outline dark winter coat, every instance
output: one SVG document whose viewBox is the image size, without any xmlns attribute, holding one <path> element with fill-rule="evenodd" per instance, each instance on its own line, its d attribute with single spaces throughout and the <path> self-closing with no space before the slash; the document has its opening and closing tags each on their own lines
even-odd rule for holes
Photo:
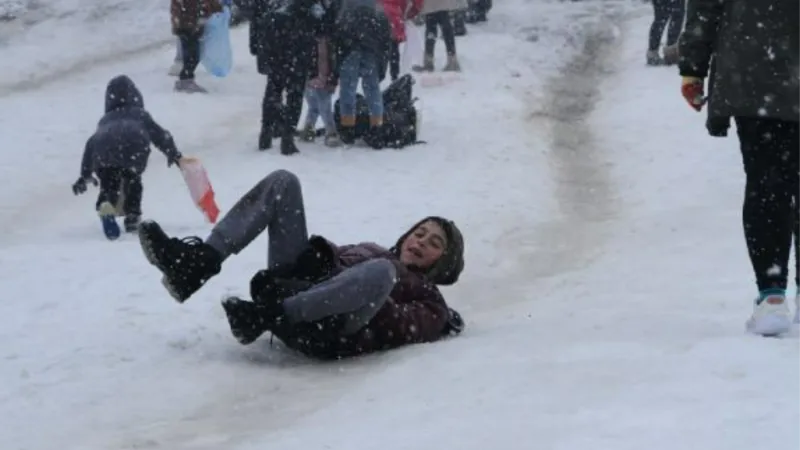
<svg viewBox="0 0 800 450">
<path fill-rule="evenodd" d="M 105 101 L 105 114 L 99 121 L 96 131 L 87 141 L 81 164 L 81 176 L 86 179 L 99 168 L 117 168 L 129 170 L 140 175 L 145 171 L 150 152 L 151 143 L 161 150 L 170 162 L 177 162 L 181 157 L 170 133 L 158 124 L 145 109 L 142 95 L 132 80 L 123 74 L 110 80 L 106 88 Z"/>
<path fill-rule="evenodd" d="M 251 54 L 257 57 L 257 67 L 260 74 L 269 75 L 274 72 L 284 75 L 291 73 L 300 74 L 308 74 L 313 68 L 313 52 L 316 45 L 316 38 L 330 32 L 335 15 L 333 3 L 329 0 L 254 0 L 250 27 L 249 46 Z"/>
<path fill-rule="evenodd" d="M 218 0 L 171 0 L 170 10 L 171 14 L 171 20 L 173 33 L 178 34 L 184 32 L 196 33 L 200 31 L 205 20 L 209 18 L 214 13 L 222 11 L 222 6 Z"/>
<path fill-rule="evenodd" d="M 709 82 L 713 84 L 713 94 L 709 98 L 709 118 L 750 117 L 770 118 L 797 122 L 800 117 L 800 19 L 800 2 L 796 0 L 688 0 L 687 24 L 679 42 L 680 63 L 680 75 L 704 78 L 709 74 L 709 65 L 713 54 L 716 67 Z"/>
<path fill-rule="evenodd" d="M 333 257 L 333 274 L 368 260 L 380 258 L 390 260 L 396 268 L 396 283 L 383 306 L 366 326 L 356 333 L 345 337 L 320 336 L 313 333 L 319 324 L 307 324 L 312 333 L 304 333 L 302 329 L 290 334 L 276 334 L 286 345 L 312 357 L 328 359 L 349 357 L 379 351 L 387 350 L 410 344 L 436 341 L 448 335 L 461 333 L 464 324 L 459 314 L 448 306 L 437 285 L 450 285 L 457 281 L 464 266 L 463 252 L 464 246 L 462 235 L 453 222 L 439 217 L 429 217 L 419 222 L 402 236 L 394 247 L 387 249 L 374 243 L 363 243 L 354 245 L 338 246 L 320 237 L 312 238 L 317 242 L 323 243 L 314 250 L 318 254 L 330 253 Z M 442 226 L 447 235 L 448 247 L 438 262 L 425 272 L 407 266 L 399 260 L 399 250 L 403 242 L 417 226 L 428 220 L 435 220 Z"/>
<path fill-rule="evenodd" d="M 390 24 L 388 19 L 381 9 L 377 7 L 374 0 L 370 0 L 366 3 L 360 0 L 356 0 L 353 5 L 346 2 L 355 0 L 345 0 L 337 21 L 336 34 L 336 40 L 339 60 L 343 61 L 351 51 L 357 50 L 366 53 L 370 53 L 379 59 L 379 65 L 385 66 L 385 60 L 393 43 Z"/>
</svg>

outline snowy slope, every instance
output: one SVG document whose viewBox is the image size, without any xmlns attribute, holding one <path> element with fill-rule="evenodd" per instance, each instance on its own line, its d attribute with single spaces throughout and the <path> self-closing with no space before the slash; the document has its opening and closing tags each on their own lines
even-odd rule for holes
<svg viewBox="0 0 800 450">
<path fill-rule="evenodd" d="M 444 86 L 417 89 L 423 101 L 425 146 L 381 152 L 302 145 L 303 154 L 290 158 L 254 151 L 263 78 L 255 74 L 243 31 L 235 32 L 236 66 L 229 80 L 200 79 L 212 96 L 177 96 L 164 73 L 173 51 L 169 46 L 95 67 L 1 98 L 0 135 L 15 148 L 0 155 L 0 282 L 8 296 L 0 305 L 0 417 L 0 449 L 240 448 L 246 449 L 414 449 L 445 445 L 467 449 L 701 448 L 706 449 L 797 448 L 798 398 L 797 338 L 761 340 L 743 334 L 752 288 L 738 220 L 742 176 L 734 140 L 707 139 L 700 119 L 679 102 L 674 71 L 641 67 L 648 7 L 624 2 L 551 3 L 510 0 L 493 10 L 491 21 L 458 41 L 465 72 Z M 68 187 L 77 175 L 81 147 L 100 114 L 105 81 L 125 72 L 139 84 L 156 119 L 173 132 L 181 149 L 204 159 L 224 210 L 255 181 L 276 167 L 296 171 L 304 183 L 311 230 L 341 242 L 370 238 L 389 244 L 416 218 L 433 212 L 454 218 L 467 238 L 467 265 L 462 282 L 444 292 L 468 320 L 468 331 L 457 339 L 334 364 L 315 364 L 264 343 L 242 348 L 230 336 L 217 300 L 228 292 L 245 293 L 250 274 L 265 263 L 265 238 L 227 263 L 223 273 L 187 304 L 178 306 L 164 292 L 131 236 L 114 243 L 104 241 L 92 212 L 93 194 L 74 199 Z M 145 181 L 144 211 L 173 233 L 205 235 L 209 229 L 191 205 L 178 173 L 166 169 L 162 155 L 154 154 Z M 643 123 L 647 111 L 659 111 L 665 119 Z M 72 52 L 74 59 L 95 57 Z"/>
<path fill-rule="evenodd" d="M 34 89 L 41 85 L 110 61 L 121 61 L 140 54 L 152 54 L 154 50 L 175 39 L 171 37 L 168 0 L 0 0 L 0 53 L 3 57 L 3 69 L 0 73 L 0 95 L 15 91 Z"/>
<path fill-rule="evenodd" d="M 93 194 L 74 198 L 68 188 L 77 175 L 81 151 L 102 110 L 103 89 L 108 78 L 125 72 L 139 84 L 156 119 L 173 132 L 182 151 L 204 158 L 224 209 L 264 174 L 279 167 L 294 170 L 304 181 L 311 230 L 341 242 L 372 238 L 388 245 L 417 218 L 434 212 L 454 218 L 468 238 L 468 265 L 463 284 L 446 292 L 476 330 L 463 339 L 475 339 L 497 305 L 524 300 L 514 295 L 497 296 L 497 276 L 515 266 L 501 237 L 524 232 L 539 218 L 559 217 L 549 172 L 545 126 L 531 121 L 532 114 L 545 100 L 544 81 L 559 70 L 558 61 L 581 49 L 584 24 L 602 20 L 603 4 L 574 5 L 510 2 L 493 12 L 492 22 L 459 41 L 465 72 L 441 86 L 417 89 L 425 110 L 423 137 L 429 144 L 400 151 L 336 150 L 304 144 L 301 155 L 291 158 L 255 151 L 263 81 L 247 52 L 245 29 L 235 33 L 236 67 L 229 80 L 200 79 L 213 93 L 208 96 L 181 96 L 171 93 L 171 79 L 163 75 L 173 53 L 169 46 L 24 86 L 23 90 L 5 94 L 0 105 L 0 135 L 14 146 L 3 152 L 0 176 L 5 180 L 0 200 L 0 282 L 9 296 L 2 304 L 0 413 L 6 425 L 0 435 L 0 449 L 49 449 L 55 445 L 83 450 L 156 446 L 179 449 L 202 433 L 236 428 L 236 440 L 273 429 L 293 429 L 302 434 L 303 418 L 336 405 L 372 378 L 419 359 L 449 357 L 448 342 L 338 364 L 316 365 L 264 344 L 243 349 L 230 336 L 217 301 L 228 292 L 244 293 L 251 273 L 265 264 L 264 238 L 227 264 L 224 272 L 190 302 L 180 307 L 170 300 L 130 236 L 112 244 L 102 239 L 92 210 Z M 171 233 L 205 235 L 209 229 L 192 205 L 176 171 L 167 171 L 162 155 L 154 154 L 145 181 L 145 214 L 161 221 Z M 63 57 L 79 61 L 98 56 L 67 46 Z M 63 19 L 81 41 L 91 38 L 74 23 Z"/>
</svg>

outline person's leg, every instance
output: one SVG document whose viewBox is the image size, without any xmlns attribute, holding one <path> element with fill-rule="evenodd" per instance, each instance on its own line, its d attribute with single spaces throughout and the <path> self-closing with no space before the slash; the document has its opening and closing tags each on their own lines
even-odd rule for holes
<svg viewBox="0 0 800 450">
<path fill-rule="evenodd" d="M 759 293 L 753 315 L 747 322 L 748 331 L 763 335 L 773 335 L 785 332 L 790 328 L 790 316 L 785 297 L 794 223 L 791 218 L 792 200 L 800 187 L 798 170 L 798 123 L 769 119 L 736 117 L 736 123 L 746 176 L 745 195 L 743 210 L 743 222 L 745 238 Z"/>
<path fill-rule="evenodd" d="M 353 133 L 356 123 L 356 94 L 359 77 L 359 68 L 361 56 L 360 52 L 354 50 L 347 55 L 342 62 L 340 68 L 340 89 L 339 104 L 341 132 L 342 141 L 349 144 L 353 142 Z"/>
<path fill-rule="evenodd" d="M 222 260 L 233 254 L 237 254 L 262 233 L 266 229 L 269 235 L 268 262 L 269 268 L 292 264 L 308 242 L 305 212 L 300 181 L 293 173 L 283 170 L 277 170 L 266 176 L 238 201 L 213 229 L 206 242 L 220 254 Z"/>
<path fill-rule="evenodd" d="M 332 103 L 332 92 L 325 89 L 317 90 L 318 105 L 325 128 L 325 135 L 324 142 L 327 147 L 337 147 L 341 145 L 341 141 L 338 134 L 333 112 Z"/>
<path fill-rule="evenodd" d="M 291 155 L 299 152 L 294 142 L 294 134 L 302 112 L 303 95 L 307 79 L 307 73 L 301 69 L 296 67 L 289 72 L 286 88 L 286 105 L 284 111 L 284 130 L 281 143 L 281 153 L 284 155 Z"/>
<path fill-rule="evenodd" d="M 370 125 L 373 127 L 380 127 L 383 123 L 384 106 L 383 103 L 383 96 L 381 92 L 378 77 L 378 59 L 376 55 L 364 53 L 361 59 L 361 63 L 359 67 L 359 75 L 362 81 L 362 87 L 364 94 L 370 113 Z"/>
<path fill-rule="evenodd" d="M 685 17 L 685 4 L 686 0 L 669 0 L 669 6 L 668 17 L 669 23 L 667 33 L 666 46 L 672 46 L 677 44 L 679 37 L 682 31 Z"/>
<path fill-rule="evenodd" d="M 660 56 L 659 51 L 664 30 L 669 20 L 670 9 L 669 4 L 670 0 L 652 0 L 654 12 L 654 15 L 649 32 L 648 48 L 647 55 L 647 64 L 652 65 L 659 65 L 663 62 Z"/>
<path fill-rule="evenodd" d="M 396 269 L 390 261 L 382 259 L 368 261 L 348 269 L 333 277 L 304 291 L 277 302 L 267 304 L 243 300 L 236 297 L 227 298 L 222 302 L 233 336 L 244 345 L 250 344 L 267 331 L 272 331 L 274 335 L 282 339 L 312 330 L 317 336 L 324 335 L 324 339 L 335 339 L 339 337 L 354 334 L 368 324 L 385 303 L 395 284 Z"/>
<path fill-rule="evenodd" d="M 395 81 L 399 78 L 400 68 L 400 54 L 399 47 L 400 43 L 396 41 L 393 41 L 391 47 L 389 58 L 390 73 L 391 81 Z"/>
<path fill-rule="evenodd" d="M 333 316 L 339 316 L 343 320 L 342 335 L 353 334 L 368 324 L 385 302 L 394 286 L 396 270 L 392 262 L 384 259 L 370 260 L 348 269 L 328 280 L 316 285 L 305 291 L 283 300 L 283 312 L 291 325 L 306 322 L 314 322 Z"/>
<path fill-rule="evenodd" d="M 305 122 L 304 128 L 309 129 L 315 129 L 317 121 L 320 116 L 321 111 L 319 103 L 319 99 L 318 90 L 308 86 L 305 91 L 305 95 L 306 103 L 308 107 Z"/>
<path fill-rule="evenodd" d="M 175 86 L 177 90 L 185 92 L 207 92 L 202 88 L 195 83 L 195 71 L 200 61 L 200 43 L 202 32 L 186 31 L 178 35 L 181 41 L 183 57 L 183 66 Z"/>
<path fill-rule="evenodd" d="M 137 230 L 140 222 L 140 218 L 142 214 L 141 205 L 143 190 L 142 180 L 140 175 L 132 172 L 126 172 L 123 178 L 123 185 L 124 205 L 123 210 L 125 214 L 124 225 L 126 232 L 132 232 Z"/>
<path fill-rule="evenodd" d="M 304 207 L 300 182 L 294 174 L 284 170 L 277 170 L 268 175 L 258 183 L 235 204 L 214 228 L 205 242 L 196 237 L 180 238 L 171 238 L 153 221 L 143 222 L 139 228 L 140 243 L 148 261 L 159 269 L 164 276 L 162 282 L 173 297 L 180 302 L 185 301 L 213 276 L 219 273 L 222 264 L 226 258 L 241 251 L 267 228 L 269 235 L 268 264 L 270 268 L 292 264 L 308 243 Z"/>
<path fill-rule="evenodd" d="M 119 200 L 121 184 L 121 170 L 114 168 L 99 168 L 95 171 L 99 184 L 99 191 L 96 203 L 96 209 L 99 213 L 103 204 L 108 203 L 113 209 Z"/>
<path fill-rule="evenodd" d="M 120 229 L 116 219 L 116 206 L 119 200 L 121 184 L 121 170 L 116 168 L 100 168 L 95 171 L 100 185 L 100 191 L 96 203 L 96 210 L 101 222 L 103 231 L 106 237 L 111 240 L 117 239 L 120 235 Z"/>
<path fill-rule="evenodd" d="M 445 43 L 446 51 L 448 55 L 456 55 L 456 51 L 455 36 L 452 20 L 450 15 L 446 13 L 437 14 L 438 14 L 438 21 L 439 25 L 442 30 L 443 39 Z"/>
<path fill-rule="evenodd" d="M 272 138 L 274 134 L 274 130 L 282 126 L 282 109 L 281 105 L 282 101 L 282 93 L 285 87 L 285 78 L 279 70 L 274 70 L 268 77 L 264 95 L 262 101 L 262 106 L 261 129 L 259 137 L 259 150 L 266 150 L 272 148 Z"/>
<path fill-rule="evenodd" d="M 669 23 L 667 31 L 666 44 L 663 50 L 663 60 L 666 65 L 676 65 L 679 61 L 679 52 L 677 42 L 683 28 L 685 12 L 685 0 L 668 0 L 669 16 Z"/>
<path fill-rule="evenodd" d="M 425 16 L 425 35 L 423 65 L 414 65 L 411 69 L 417 72 L 429 72 L 434 70 L 434 54 L 435 46 L 438 35 L 438 24 L 437 13 L 432 13 Z"/>
</svg>

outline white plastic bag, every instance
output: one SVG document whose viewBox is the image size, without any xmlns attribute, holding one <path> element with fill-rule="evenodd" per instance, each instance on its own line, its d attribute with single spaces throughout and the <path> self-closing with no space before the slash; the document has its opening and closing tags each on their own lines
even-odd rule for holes
<svg viewBox="0 0 800 450">
<path fill-rule="evenodd" d="M 400 66 L 401 74 L 411 73 L 413 65 L 422 65 L 423 61 L 424 48 L 423 31 L 411 21 L 406 21 L 405 25 L 406 33 L 406 39 L 401 56 Z"/>
</svg>

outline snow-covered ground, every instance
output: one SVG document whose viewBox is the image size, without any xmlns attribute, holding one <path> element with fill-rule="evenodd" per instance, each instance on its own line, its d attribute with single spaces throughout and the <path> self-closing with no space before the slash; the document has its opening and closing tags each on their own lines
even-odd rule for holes
<svg viewBox="0 0 800 450">
<path fill-rule="evenodd" d="M 402 450 L 446 446 L 462 449 L 753 449 L 790 450 L 800 447 L 797 331 L 785 339 L 760 339 L 743 333 L 754 291 L 738 218 L 743 180 L 736 140 L 707 138 L 702 118 L 681 103 L 674 69 L 642 66 L 650 6 L 626 1 L 563 2 L 512 0 L 498 3 L 489 21 L 458 41 L 464 72 L 442 86 L 416 88 L 424 109 L 423 144 L 400 151 L 336 150 L 301 143 L 301 154 L 291 158 L 255 151 L 263 84 L 246 49 L 246 29 L 233 32 L 237 66 L 227 80 L 198 79 L 212 91 L 208 96 L 174 95 L 165 70 L 172 60 L 166 6 L 157 2 L 104 2 L 137 11 L 136 15 L 108 18 L 103 26 L 132 34 L 115 44 L 98 39 L 101 25 L 89 19 L 91 1 L 41 3 L 64 13 L 44 34 L 4 29 L 1 51 L 20 63 L 2 74 L 0 94 L 0 134 L 5 144 L 0 161 L 0 282 L 6 295 L 0 305 L 0 449 L 367 449 Z M 176 305 L 163 290 L 132 235 L 107 243 L 92 210 L 94 191 L 75 199 L 68 188 L 77 176 L 82 145 L 101 114 L 106 80 L 124 72 L 138 83 L 155 118 L 172 131 L 182 151 L 204 159 L 224 211 L 261 176 L 278 167 L 294 171 L 303 180 L 311 230 L 339 242 L 370 239 L 389 244 L 417 218 L 433 213 L 451 217 L 462 227 L 467 243 L 467 266 L 460 283 L 444 293 L 467 320 L 468 329 L 460 338 L 337 363 L 312 363 L 265 341 L 243 348 L 232 339 L 217 300 L 227 293 L 246 293 L 248 277 L 265 263 L 265 238 L 225 264 L 224 272 L 184 305 Z M 209 228 L 192 205 L 178 173 L 155 151 L 145 180 L 144 215 L 161 221 L 170 233 L 207 235 Z M 121 41 L 134 53 L 106 59 Z M 39 78 L 29 78 L 46 58 L 48 66 Z M 106 49 L 74 44 L 93 40 Z"/>
</svg>

